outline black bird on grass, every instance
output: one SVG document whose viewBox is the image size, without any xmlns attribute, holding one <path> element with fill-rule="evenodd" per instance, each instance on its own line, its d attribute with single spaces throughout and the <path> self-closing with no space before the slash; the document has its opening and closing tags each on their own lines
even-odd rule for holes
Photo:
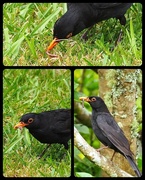
<svg viewBox="0 0 145 180">
<path fill-rule="evenodd" d="M 111 114 L 110 113 L 106 105 L 103 100 L 99 97 L 95 96 L 90 96 L 92 97 L 80 97 L 80 101 L 81 100 L 88 102 L 91 105 L 92 109 L 92 117 L 91 121 L 93 130 L 98 139 L 106 146 L 107 146 L 117 152 L 121 153 L 128 161 L 132 167 L 137 176 L 141 177 L 141 173 L 138 168 L 134 161 L 133 157 L 133 153 L 131 152 L 129 143 L 122 130 L 118 125 Z"/>
<path fill-rule="evenodd" d="M 36 139 L 42 143 L 46 143 L 49 144 L 45 150 L 44 150 L 40 156 L 40 159 L 46 150 L 50 145 L 50 144 L 55 143 L 63 144 L 66 150 L 67 148 L 68 150 L 68 141 L 70 140 L 71 136 L 71 110 L 69 109 L 57 109 L 59 110 L 44 111 L 46 112 L 38 113 L 32 113 L 24 114 L 21 118 L 19 123 L 14 127 L 15 129 L 20 128 L 26 127 L 29 131 Z"/>
<path fill-rule="evenodd" d="M 67 11 L 61 18 L 56 21 L 54 25 L 53 36 L 53 41 L 52 41 L 47 49 L 47 52 L 51 50 L 56 44 L 62 40 L 67 39 L 79 33 L 86 28 L 89 28 L 101 21 L 113 18 L 119 19 L 121 25 L 125 25 L 126 23 L 126 19 L 124 15 L 128 9 L 129 9 L 132 4 L 133 3 L 67 3 Z M 82 37 L 86 38 L 86 32 Z"/>
</svg>

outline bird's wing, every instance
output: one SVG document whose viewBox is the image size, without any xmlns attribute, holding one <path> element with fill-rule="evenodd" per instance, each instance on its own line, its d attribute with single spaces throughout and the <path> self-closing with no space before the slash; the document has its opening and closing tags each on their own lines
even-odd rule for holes
<svg viewBox="0 0 145 180">
<path fill-rule="evenodd" d="M 65 134 L 63 135 L 71 133 L 71 129 L 67 127 L 66 126 L 63 121 L 61 121 L 57 122 L 55 125 L 51 125 L 50 129 L 55 133 L 60 134 Z"/>
<path fill-rule="evenodd" d="M 107 113 L 97 116 L 97 123 L 99 127 L 102 131 L 102 132 L 109 140 L 112 144 L 124 154 L 132 156 L 129 146 L 129 145 L 128 141 L 123 132 L 114 119 L 110 114 Z"/>
<path fill-rule="evenodd" d="M 50 128 L 54 133 L 63 134 L 67 134 L 71 133 L 70 119 L 68 118 L 64 119 L 64 117 L 62 120 L 60 119 L 54 124 L 51 125 Z"/>
<path fill-rule="evenodd" d="M 86 3 L 84 4 L 90 6 L 90 5 L 94 7 L 94 8 L 103 9 L 115 7 L 119 6 L 123 3 Z M 67 3 L 67 9 L 68 9 L 72 8 L 70 7 L 76 5 L 78 6 L 81 6 L 81 3 Z"/>
<path fill-rule="evenodd" d="M 70 133 L 71 125 L 71 110 L 69 109 L 59 109 L 57 110 L 47 111 L 40 114 L 39 117 L 40 118 L 41 118 L 43 122 L 46 121 L 44 122 L 46 123 L 43 123 L 43 127 L 44 129 L 48 129 L 53 132 L 56 133 L 66 134 Z"/>
</svg>

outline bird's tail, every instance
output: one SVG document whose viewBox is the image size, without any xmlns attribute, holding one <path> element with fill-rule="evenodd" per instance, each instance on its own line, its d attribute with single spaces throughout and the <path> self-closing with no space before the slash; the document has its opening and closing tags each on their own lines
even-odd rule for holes
<svg viewBox="0 0 145 180">
<path fill-rule="evenodd" d="M 125 156 L 128 161 L 136 174 L 138 177 L 142 177 L 140 176 L 142 175 L 137 166 L 132 157 L 128 156 Z"/>
</svg>

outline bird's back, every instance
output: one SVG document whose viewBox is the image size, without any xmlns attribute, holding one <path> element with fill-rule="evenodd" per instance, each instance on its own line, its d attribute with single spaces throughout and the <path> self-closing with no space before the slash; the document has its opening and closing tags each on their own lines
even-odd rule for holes
<svg viewBox="0 0 145 180">
<path fill-rule="evenodd" d="M 123 16 L 133 3 L 68 3 L 67 8 L 68 6 L 68 10 L 73 9 L 79 9 L 80 13 L 80 15 L 82 11 L 84 15 L 84 20 L 85 22 L 85 18 L 90 18 L 90 23 L 91 21 L 95 23 L 99 22 L 103 20 L 106 20 L 110 18 L 121 18 L 119 17 Z M 94 19 L 95 17 L 95 21 Z"/>
<path fill-rule="evenodd" d="M 61 143 L 66 142 L 70 139 L 71 135 L 71 110 L 69 109 L 60 109 L 58 110 L 46 111 L 39 114 L 37 118 L 38 118 L 40 122 L 40 126 L 37 128 L 33 129 L 29 129 L 30 133 L 38 140 L 42 143 Z"/>
<path fill-rule="evenodd" d="M 92 7 L 93 10 L 96 11 L 96 18 L 97 22 L 104 20 L 106 20 L 110 18 L 119 18 L 123 16 L 130 7 L 133 4 L 131 3 L 90 3 Z"/>
</svg>

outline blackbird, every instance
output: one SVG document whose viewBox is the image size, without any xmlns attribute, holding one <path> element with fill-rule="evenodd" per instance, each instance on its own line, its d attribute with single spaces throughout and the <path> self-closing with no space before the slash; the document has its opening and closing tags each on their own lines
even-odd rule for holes
<svg viewBox="0 0 145 180">
<path fill-rule="evenodd" d="M 48 146 L 43 152 L 40 156 L 41 157 L 49 146 L 50 144 L 55 143 L 63 144 L 66 150 L 67 148 L 68 150 L 68 141 L 70 140 L 71 136 L 71 110 L 69 109 L 56 109 L 58 110 L 44 111 L 46 112 L 36 113 L 31 113 L 25 114 L 21 117 L 20 122 L 16 125 L 14 127 L 15 129 L 20 128 L 26 127 L 29 131 L 36 139 L 42 143 L 46 143 L 49 144 Z"/>
<path fill-rule="evenodd" d="M 101 21 L 106 20 L 111 18 L 115 18 L 120 20 L 121 25 L 125 25 L 126 23 L 126 19 L 124 15 L 128 9 L 129 9 L 132 4 L 133 3 L 67 3 L 67 11 L 61 18 L 56 21 L 54 25 L 53 36 L 53 40 L 50 44 L 47 49 L 47 52 L 51 50 L 56 44 L 62 40 L 67 39 L 79 33 L 86 28 L 92 27 L 92 26 Z M 86 36 L 85 34 L 84 37 Z"/>
<path fill-rule="evenodd" d="M 129 143 L 122 130 L 118 125 L 111 114 L 110 113 L 106 105 L 103 100 L 99 97 L 95 96 L 92 96 L 88 97 L 80 97 L 80 101 L 81 100 L 88 102 L 91 105 L 92 109 L 92 116 L 91 120 L 92 126 L 94 132 L 97 137 L 104 145 L 109 147 L 115 151 L 120 153 L 127 159 L 137 176 L 141 177 L 141 173 L 138 168 L 134 161 L 133 157 L 133 153 L 131 152 Z"/>
</svg>

